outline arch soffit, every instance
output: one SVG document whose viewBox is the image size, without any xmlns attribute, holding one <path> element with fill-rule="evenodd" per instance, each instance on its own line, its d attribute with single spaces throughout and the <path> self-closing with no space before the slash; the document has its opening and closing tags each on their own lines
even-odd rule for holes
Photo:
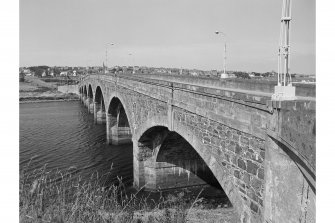
<svg viewBox="0 0 335 223">
<path fill-rule="evenodd" d="M 94 86 L 94 90 L 95 89 L 93 93 L 93 95 L 94 101 L 95 101 L 97 93 L 98 87 L 100 88 L 103 99 L 104 105 L 106 105 L 105 97 L 106 93 L 105 95 L 105 91 L 104 89 L 101 85 L 97 84 L 98 85 Z"/>
<path fill-rule="evenodd" d="M 89 90 L 91 87 L 92 93 L 92 94 L 93 99 L 95 95 L 94 94 L 94 89 L 93 91 L 94 87 L 92 83 L 89 83 L 88 86 L 88 91 L 87 91 L 89 95 Z"/>
<path fill-rule="evenodd" d="M 198 138 L 193 136 L 193 133 L 189 134 L 186 129 L 176 126 L 173 131 L 177 133 L 181 136 L 188 142 L 204 161 L 210 169 L 231 201 L 238 212 L 240 213 L 243 211 L 239 208 L 243 204 L 242 200 L 238 192 L 234 186 L 233 187 L 233 183 L 230 178 L 225 177 L 225 173 L 218 163 L 217 159 L 208 153 L 206 148 L 202 146 L 203 144 Z M 133 142 L 137 142 L 145 132 L 151 128 L 158 126 L 168 127 L 168 123 L 162 117 L 158 116 L 154 116 L 141 125 L 137 131 L 136 135 L 133 136 Z"/>
<path fill-rule="evenodd" d="M 124 109 L 127 116 L 128 122 L 129 123 L 132 135 L 134 135 L 134 124 L 132 115 L 131 110 L 130 110 L 125 102 L 125 100 L 121 94 L 116 94 L 114 91 L 112 94 L 105 98 L 104 96 L 104 100 L 108 103 L 105 103 L 105 105 L 108 104 L 108 106 L 104 108 L 106 108 L 106 113 L 108 113 L 109 108 L 111 105 L 113 97 L 119 99 Z"/>
</svg>

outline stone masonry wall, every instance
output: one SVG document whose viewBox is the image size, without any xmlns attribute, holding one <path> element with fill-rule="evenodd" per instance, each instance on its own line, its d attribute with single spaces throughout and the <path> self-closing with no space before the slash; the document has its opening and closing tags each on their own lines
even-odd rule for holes
<svg viewBox="0 0 335 223">
<path fill-rule="evenodd" d="M 174 121 L 181 123 L 187 127 L 197 137 L 201 139 L 204 147 L 221 163 L 222 167 L 230 174 L 232 181 L 238 190 L 241 197 L 256 217 L 257 218 L 261 218 L 263 206 L 264 192 L 264 172 L 265 144 L 264 140 L 242 132 L 204 117 L 190 113 L 182 109 L 174 109 Z"/>
</svg>

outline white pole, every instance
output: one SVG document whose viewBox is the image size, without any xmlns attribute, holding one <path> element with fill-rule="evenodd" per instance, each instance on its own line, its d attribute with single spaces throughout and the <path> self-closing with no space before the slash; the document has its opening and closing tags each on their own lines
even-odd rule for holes
<svg viewBox="0 0 335 223">
<path fill-rule="evenodd" d="M 226 41 L 225 39 L 224 50 L 224 57 L 223 60 L 224 58 L 223 71 L 225 75 L 226 73 Z M 225 37 L 225 34 L 223 32 L 219 31 L 215 31 L 215 34 L 222 34 L 223 37 Z"/>
<path fill-rule="evenodd" d="M 108 47 L 109 45 L 113 46 L 115 44 L 113 43 L 107 43 L 106 46 L 106 64 L 105 73 L 107 73 L 108 71 Z M 107 69 L 107 72 L 106 71 Z"/>
<path fill-rule="evenodd" d="M 225 41 L 224 54 L 224 74 L 226 74 L 226 43 Z"/>
</svg>

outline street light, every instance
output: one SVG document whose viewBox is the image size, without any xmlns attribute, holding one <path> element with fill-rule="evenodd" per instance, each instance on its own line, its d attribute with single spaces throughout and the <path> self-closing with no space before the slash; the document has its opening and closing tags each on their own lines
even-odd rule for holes
<svg viewBox="0 0 335 223">
<path fill-rule="evenodd" d="M 226 74 L 226 42 L 225 40 L 224 51 L 224 69 L 223 73 Z M 226 36 L 226 34 L 220 31 L 215 31 L 215 34 L 219 35 L 220 34 L 224 36 Z"/>
<path fill-rule="evenodd" d="M 135 71 L 135 60 L 132 53 L 127 54 L 133 58 L 133 62 L 132 60 L 133 64 L 133 71 L 132 72 L 134 75 Z"/>
<path fill-rule="evenodd" d="M 105 73 L 107 73 L 108 69 L 108 64 L 107 66 L 108 62 L 108 46 L 112 46 L 116 44 L 113 43 L 107 43 L 106 46 L 106 64 Z"/>
</svg>

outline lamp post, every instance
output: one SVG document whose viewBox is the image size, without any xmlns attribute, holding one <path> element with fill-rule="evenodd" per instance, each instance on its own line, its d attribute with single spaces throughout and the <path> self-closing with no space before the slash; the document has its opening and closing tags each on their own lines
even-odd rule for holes
<svg viewBox="0 0 335 223">
<path fill-rule="evenodd" d="M 292 79 L 289 70 L 290 40 L 290 32 L 291 10 L 291 4 L 292 4 L 291 0 L 283 0 L 282 9 L 282 13 L 280 31 L 279 45 L 278 58 L 278 75 L 277 86 L 275 86 L 275 90 L 272 96 L 272 100 L 296 100 L 295 87 L 296 86 L 292 86 Z"/>
<path fill-rule="evenodd" d="M 108 69 L 108 64 L 107 66 L 108 62 L 108 46 L 112 46 L 116 44 L 112 43 L 107 43 L 106 46 L 106 52 L 105 50 L 106 54 L 106 62 L 105 60 L 106 64 L 105 73 L 107 73 Z"/>
<path fill-rule="evenodd" d="M 134 61 L 132 61 L 133 65 L 133 70 L 132 72 L 134 75 L 135 71 L 135 63 L 133 55 L 134 56 L 132 53 L 127 54 L 133 58 L 132 60 Z"/>
<path fill-rule="evenodd" d="M 225 40 L 224 51 L 224 68 L 223 73 L 226 74 L 226 42 Z M 226 34 L 220 31 L 215 31 L 215 34 L 219 35 L 220 34 L 223 36 L 227 35 Z"/>
</svg>

